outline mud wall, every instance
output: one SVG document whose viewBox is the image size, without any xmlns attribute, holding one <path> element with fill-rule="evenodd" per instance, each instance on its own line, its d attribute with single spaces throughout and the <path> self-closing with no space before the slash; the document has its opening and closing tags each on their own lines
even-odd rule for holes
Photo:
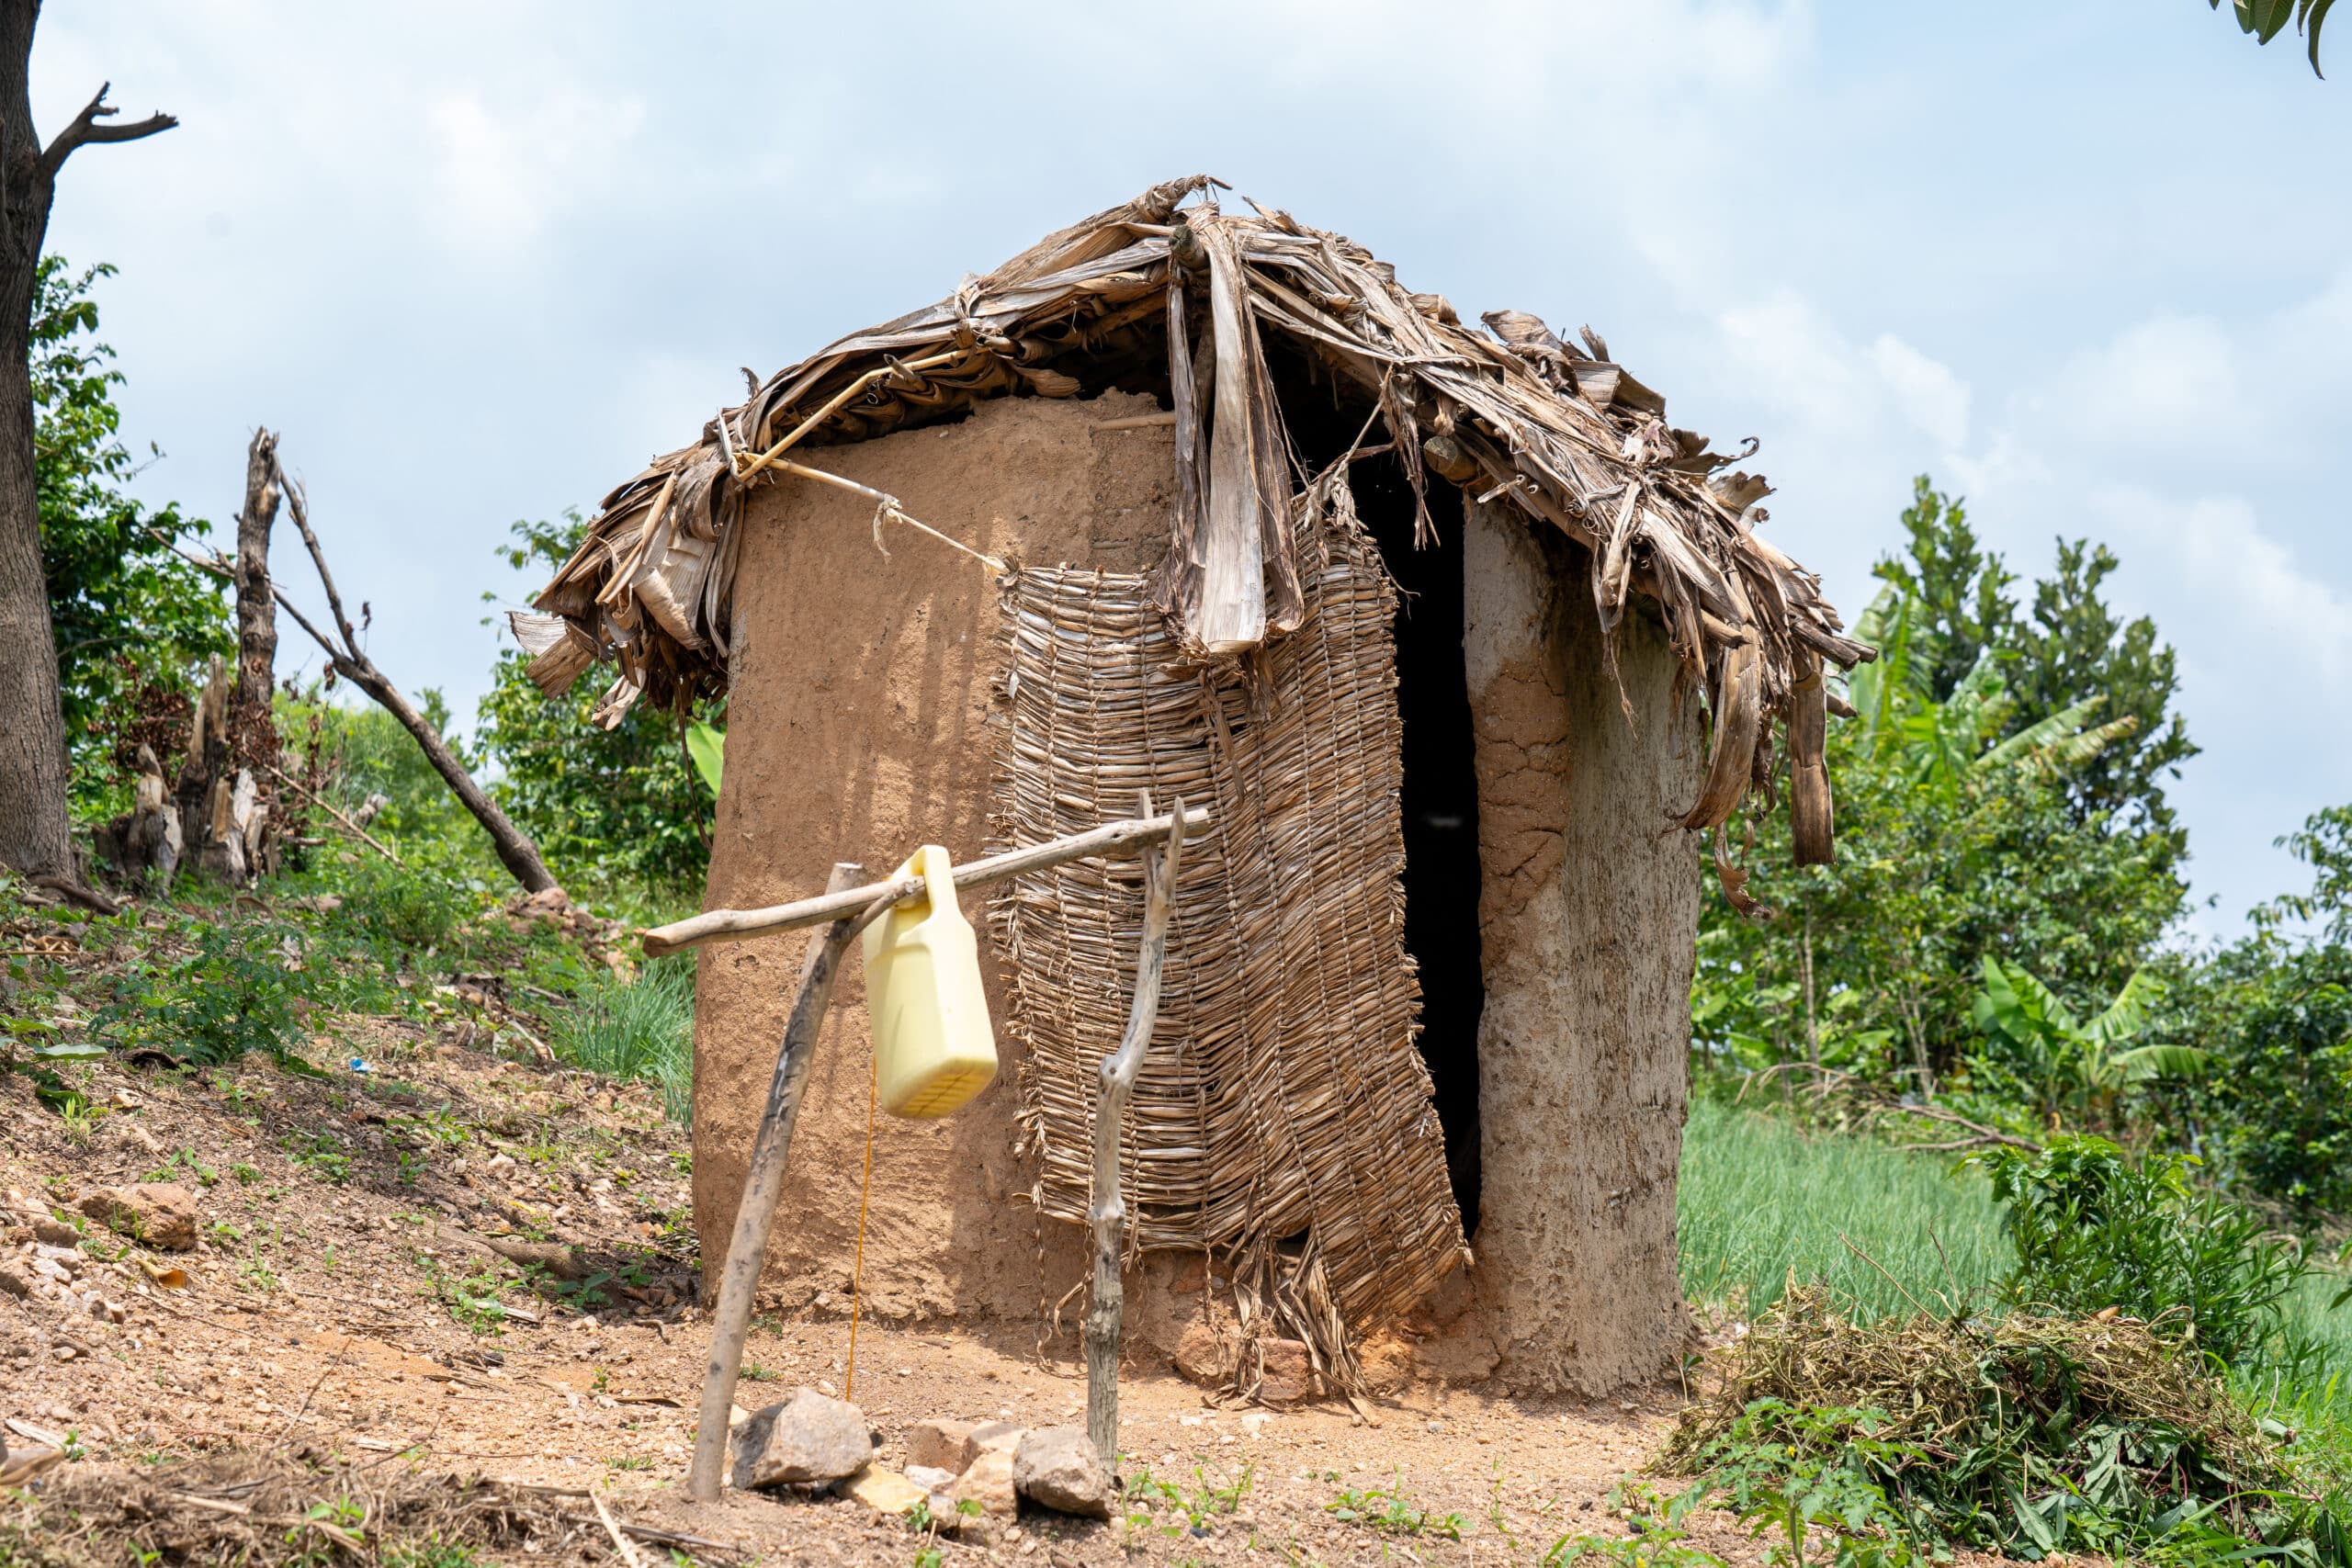
<svg viewBox="0 0 2352 1568">
<path fill-rule="evenodd" d="M 984 852 L 998 735 L 995 581 L 972 558 L 901 526 L 886 531 L 887 558 L 874 546 L 872 505 L 831 488 L 789 480 L 762 490 L 748 513 L 737 591 L 727 763 L 705 906 L 764 906 L 820 891 L 835 860 L 862 861 L 879 877 L 922 842 L 941 842 L 960 861 Z M 1174 464 L 1170 429 L 1097 431 L 1099 423 L 1154 412 L 1150 400 L 1114 393 L 1091 401 L 998 399 L 960 423 L 806 454 L 808 462 L 894 493 L 912 514 L 978 548 L 1015 561 L 1143 570 L 1164 541 Z M 876 1122 L 865 1269 L 865 1309 L 885 1319 L 970 1314 L 1032 1318 L 1082 1273 L 1079 1229 L 1039 1220 L 1024 1198 L 1031 1180 L 1013 1156 L 1018 1065 L 1009 1031 L 1000 1028 L 1001 1076 L 973 1105 L 943 1122 Z M 697 977 L 693 1192 L 707 1280 L 717 1279 L 808 933 L 794 932 L 702 950 Z M 862 964 L 850 961 L 810 1073 L 763 1292 L 796 1307 L 849 1289 L 868 1118 L 870 1053 Z M 1005 1017 L 1005 978 L 983 941 L 983 969 L 995 1017 Z"/>
<path fill-rule="evenodd" d="M 1618 654 L 1631 727 L 1605 669 L 1582 551 L 1550 527 L 1532 529 L 1514 509 L 1469 504 L 1464 521 L 1465 659 L 1476 739 L 1485 1004 L 1478 1038 L 1483 1185 L 1474 1276 L 1478 1312 L 1461 1330 L 1488 1339 L 1498 1378 L 1517 1392 L 1599 1393 L 1665 1373 L 1681 1345 L 1684 1324 L 1675 1252 L 1675 1188 L 1685 1111 L 1689 1006 L 1701 882 L 1692 840 L 1667 824 L 1694 795 L 1701 772 L 1696 722 L 1672 712 L 1673 659 L 1661 628 L 1633 605 L 1619 626 Z"/>
</svg>

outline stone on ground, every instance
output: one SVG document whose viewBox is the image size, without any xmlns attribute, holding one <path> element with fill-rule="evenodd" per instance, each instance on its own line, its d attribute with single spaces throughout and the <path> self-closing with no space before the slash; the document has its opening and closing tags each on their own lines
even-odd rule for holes
<svg viewBox="0 0 2352 1568">
<path fill-rule="evenodd" d="M 980 1424 L 971 1428 L 971 1438 L 976 1453 L 1001 1451 L 1009 1455 L 1016 1450 L 1027 1428 L 1015 1422 L 999 1420 Z"/>
<path fill-rule="evenodd" d="M 1104 1519 L 1111 1516 L 1114 1489 L 1112 1478 L 1082 1427 L 1060 1426 L 1030 1430 L 1021 1440 L 1012 1458 L 1013 1481 L 1018 1494 L 1049 1509 L 1076 1516 Z"/>
<path fill-rule="evenodd" d="M 898 1472 L 867 1464 L 842 1485 L 841 1493 L 886 1515 L 898 1516 L 910 1512 L 928 1496 L 926 1490 Z"/>
<path fill-rule="evenodd" d="M 981 1451 L 956 1483 L 951 1497 L 958 1505 L 967 1501 L 978 1503 L 983 1517 L 1011 1519 L 1018 1514 L 1018 1495 L 1014 1480 L 1014 1459 L 1011 1450 L 996 1449 Z"/>
<path fill-rule="evenodd" d="M 963 1472 L 979 1450 L 973 1439 L 973 1427 L 968 1423 L 945 1419 L 915 1421 L 909 1426 L 905 1441 L 907 1464 L 910 1471 L 917 1466 L 931 1467 L 948 1472 L 951 1476 Z"/>
<path fill-rule="evenodd" d="M 866 1465 L 872 1451 L 872 1439 L 864 1414 L 854 1405 L 803 1387 L 784 1401 L 757 1411 L 733 1431 L 733 1485 L 742 1489 L 830 1483 L 853 1475 Z"/>
<path fill-rule="evenodd" d="M 1185 1327 L 1172 1358 L 1180 1373 L 1195 1384 L 1208 1389 L 1225 1383 L 1232 1368 L 1233 1348 L 1229 1336 L 1221 1333 L 1204 1320 L 1196 1319 Z"/>
<path fill-rule="evenodd" d="M 160 1183 L 139 1183 L 132 1187 L 99 1189 L 85 1197 L 78 1205 L 82 1213 L 119 1233 L 159 1250 L 191 1251 L 197 1244 L 198 1213 L 195 1196 L 181 1186 Z"/>
<path fill-rule="evenodd" d="M 1306 1346 L 1302 1341 L 1282 1338 L 1261 1340 L 1262 1370 L 1255 1396 L 1271 1404 L 1296 1404 L 1314 1396 L 1317 1381 Z"/>
</svg>

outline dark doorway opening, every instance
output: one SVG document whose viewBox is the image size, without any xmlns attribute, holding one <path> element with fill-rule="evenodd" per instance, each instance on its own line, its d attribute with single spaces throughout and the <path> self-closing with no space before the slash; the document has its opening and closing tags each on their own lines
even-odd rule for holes
<svg viewBox="0 0 2352 1568">
<path fill-rule="evenodd" d="M 1428 502 L 1442 537 L 1423 548 L 1413 546 L 1414 509 L 1409 491 L 1393 463 L 1375 459 L 1357 466 L 1358 505 L 1401 592 L 1395 630 L 1404 762 L 1401 815 L 1405 847 L 1406 944 L 1418 963 L 1422 996 L 1420 1053 L 1430 1072 L 1452 1186 L 1467 1235 L 1476 1232 L 1481 1189 L 1477 1035 L 1484 1000 L 1479 928 L 1480 864 L 1474 727 L 1464 658 L 1464 552 L 1457 531 L 1461 509 L 1451 489 L 1432 480 Z"/>
<path fill-rule="evenodd" d="M 1438 538 L 1424 547 L 1415 547 L 1416 501 L 1399 461 L 1386 454 L 1356 461 L 1350 479 L 1358 512 L 1400 593 L 1394 629 L 1402 739 L 1401 827 L 1404 842 L 1405 945 L 1417 962 L 1422 998 L 1419 1051 L 1430 1072 L 1452 1186 L 1467 1235 L 1478 1225 L 1481 1186 L 1477 1034 L 1485 999 L 1478 919 L 1481 885 L 1474 728 L 1464 655 L 1464 577 L 1460 492 L 1432 474 L 1427 475 L 1427 508 Z M 1306 472 L 1314 473 L 1347 451 L 1365 424 L 1370 408 L 1354 388 L 1329 393 L 1329 377 L 1276 344 L 1268 344 L 1290 436 Z M 1377 444 L 1385 428 L 1374 423 L 1364 440 Z"/>
</svg>

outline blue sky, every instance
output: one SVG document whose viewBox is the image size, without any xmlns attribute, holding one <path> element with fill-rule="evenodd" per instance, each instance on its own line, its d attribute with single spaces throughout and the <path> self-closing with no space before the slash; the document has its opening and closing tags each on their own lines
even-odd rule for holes
<svg viewBox="0 0 2352 1568">
<path fill-rule="evenodd" d="M 1200 170 L 1363 243 L 1469 313 L 1505 305 L 1599 328 L 1685 425 L 1762 442 L 1777 542 L 1825 574 L 1834 600 L 1859 612 L 1916 472 L 1967 493 L 1977 528 L 2030 577 L 2060 533 L 2105 538 L 2125 560 L 2112 593 L 2178 647 L 2196 758 L 2173 790 L 2191 826 L 2199 932 L 2233 934 L 2245 906 L 2303 880 L 2271 840 L 2317 807 L 2352 798 L 2352 545 L 2337 458 L 2352 439 L 2352 39 L 2335 83 L 2314 80 L 2290 39 L 2259 51 L 2200 0 L 2105 0 L 2060 7 L 1787 3 L 1326 4 L 845 7 L 408 5 L 398 10 L 187 2 L 51 6 L 33 57 L 36 121 L 52 131 L 107 78 L 127 117 L 167 107 L 184 125 L 157 140 L 77 152 L 61 184 L 51 248 L 123 269 L 100 295 L 107 336 L 120 349 L 130 436 L 164 448 L 140 488 L 219 519 L 234 512 L 251 426 L 278 427 L 346 591 L 375 604 L 372 652 L 408 688 L 439 685 L 468 713 L 495 649 L 480 594 L 528 590 L 490 555 L 512 520 L 586 505 L 741 392 L 741 365 L 765 374 L 841 333 L 932 300 L 1050 230 L 1169 175 Z"/>
</svg>

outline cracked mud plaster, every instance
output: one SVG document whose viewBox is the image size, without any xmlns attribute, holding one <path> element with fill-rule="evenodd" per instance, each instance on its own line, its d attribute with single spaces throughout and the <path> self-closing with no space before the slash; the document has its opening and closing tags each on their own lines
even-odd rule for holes
<svg viewBox="0 0 2352 1568">
<path fill-rule="evenodd" d="M 1465 507 L 1465 660 L 1476 739 L 1485 1008 L 1478 1035 L 1483 1179 L 1476 1281 L 1487 1331 L 1502 1355 L 1497 1376 L 1516 1392 L 1600 1393 L 1668 1371 L 1687 1332 L 1675 1263 L 1674 1183 L 1685 1112 L 1689 1003 L 1701 884 L 1693 840 L 1661 830 L 1698 787 L 1700 752 L 1673 709 L 1674 660 L 1661 628 L 1632 608 L 1619 626 L 1619 663 L 1637 728 L 1629 728 L 1601 662 L 1600 633 L 1581 548 L 1546 526 L 1532 529 L 1512 508 Z"/>
</svg>

